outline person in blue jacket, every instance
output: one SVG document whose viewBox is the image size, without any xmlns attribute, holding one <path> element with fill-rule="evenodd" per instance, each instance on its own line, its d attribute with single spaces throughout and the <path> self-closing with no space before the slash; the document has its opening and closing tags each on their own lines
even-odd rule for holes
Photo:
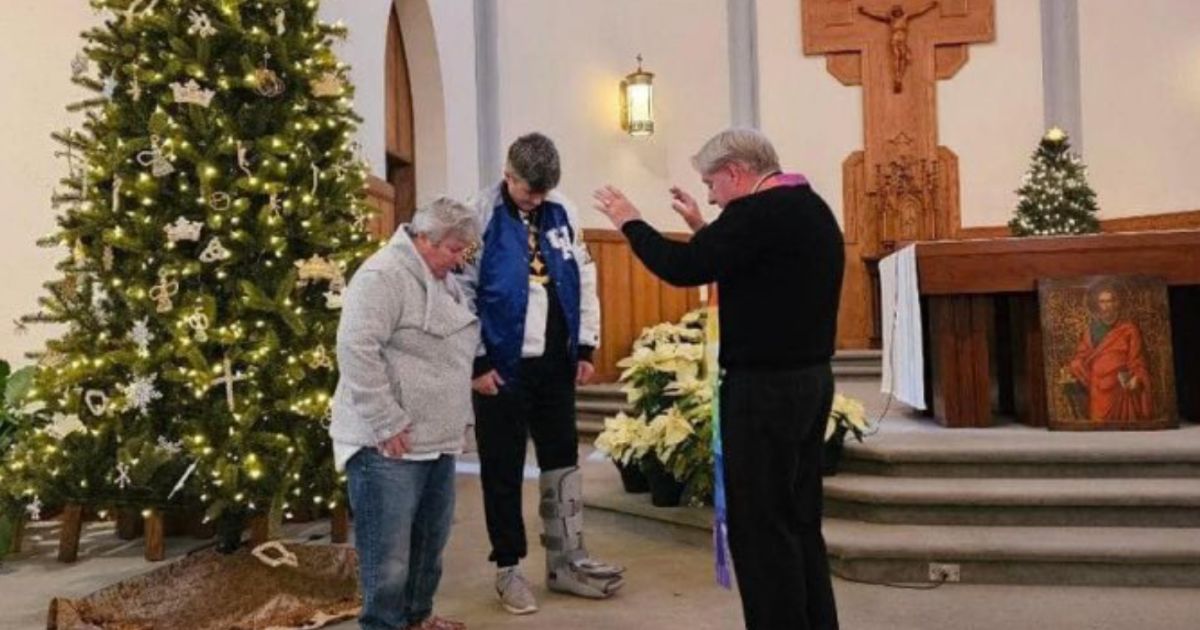
<svg viewBox="0 0 1200 630">
<path fill-rule="evenodd" d="M 489 559 L 497 565 L 496 589 L 503 607 L 515 614 L 535 613 L 538 605 L 518 564 L 528 551 L 521 509 L 521 493 L 527 440 L 532 436 L 539 468 L 540 510 L 544 531 L 541 541 L 546 550 L 547 584 L 549 589 L 594 598 L 607 598 L 623 585 L 623 568 L 591 560 L 582 542 L 582 480 L 578 466 L 578 441 L 575 416 L 575 387 L 593 376 L 592 355 L 599 343 L 600 318 L 595 266 L 583 242 L 574 208 L 554 191 L 562 171 L 554 142 L 542 134 L 532 133 L 519 138 L 509 147 L 503 180 L 481 191 L 473 203 L 485 232 L 473 262 L 465 266 L 461 278 L 481 322 L 482 342 L 472 371 L 477 437 L 486 520 L 492 550 Z"/>
</svg>

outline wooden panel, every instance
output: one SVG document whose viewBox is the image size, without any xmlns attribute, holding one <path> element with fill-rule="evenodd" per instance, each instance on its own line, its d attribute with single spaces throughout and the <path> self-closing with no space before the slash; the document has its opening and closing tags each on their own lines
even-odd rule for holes
<svg viewBox="0 0 1200 630">
<path fill-rule="evenodd" d="M 413 115 L 411 101 L 411 90 L 405 46 L 396 9 L 393 7 L 390 13 L 385 54 L 386 116 L 387 130 L 386 147 L 388 151 L 411 163 L 414 157 L 414 146 Z"/>
<path fill-rule="evenodd" d="M 1196 422 L 1200 422 L 1200 324 L 1200 286 L 1170 288 L 1169 294 L 1178 409 L 1180 417 Z"/>
<path fill-rule="evenodd" d="M 925 295 L 952 294 L 973 294 L 1035 291 L 1038 278 L 1107 274 L 1138 273 L 1163 277 L 1169 285 L 1200 284 L 1200 230 L 1155 233 L 1116 234 L 1027 239 L 1015 238 L 979 241 L 943 241 L 918 244 L 917 255 L 920 290 Z"/>
<path fill-rule="evenodd" d="M 598 291 L 601 305 L 601 346 L 595 358 L 597 371 L 596 382 L 614 382 L 620 373 L 615 363 L 630 354 L 633 341 L 643 328 L 665 321 L 676 321 L 686 312 L 700 305 L 699 290 L 673 287 L 655 277 L 636 259 L 622 234 L 614 230 L 589 230 L 584 230 L 584 239 L 597 266 Z M 670 238 L 685 240 L 686 234 L 665 234 Z"/>
<path fill-rule="evenodd" d="M 652 325 L 665 320 L 661 313 L 660 293 L 659 286 L 663 284 L 659 279 L 654 276 L 639 263 L 634 261 L 631 267 L 631 293 L 629 297 L 631 302 L 631 325 L 634 335 L 640 334 L 641 330 L 648 325 Z"/>
<path fill-rule="evenodd" d="M 1036 427 L 1045 427 L 1048 423 L 1046 388 L 1044 368 L 1043 340 L 1037 296 L 1033 294 L 1021 294 L 1008 297 L 1011 315 L 1013 363 L 1013 390 L 1016 418 L 1023 424 Z"/>
<path fill-rule="evenodd" d="M 373 236 L 380 239 L 386 239 L 390 237 L 396 225 L 395 194 L 393 186 L 386 181 L 372 175 L 368 176 L 367 201 L 373 206 L 377 213 L 372 219 L 370 225 L 370 231 Z"/>
<path fill-rule="evenodd" d="M 622 244 L 609 242 L 599 244 L 600 255 L 597 261 L 598 269 L 602 324 L 599 373 L 601 382 L 612 382 L 619 374 L 615 363 L 629 354 L 632 341 L 640 327 L 635 328 L 629 295 L 631 290 L 631 250 Z"/>
<path fill-rule="evenodd" d="M 1134 232 L 1150 232 L 1200 229 L 1200 210 L 1186 211 L 1106 219 L 1101 219 L 1100 224 L 1101 233 L 1108 234 Z M 955 235 L 955 239 L 983 239 L 1006 238 L 1011 236 L 1011 230 L 1006 226 L 977 226 L 975 227 L 960 227 Z"/>
<path fill-rule="evenodd" d="M 990 396 L 990 361 L 988 343 L 992 314 L 991 302 L 988 298 L 974 297 L 936 297 L 929 300 L 931 329 L 950 332 L 937 335 L 930 341 L 933 354 L 933 392 L 934 416 L 947 427 L 983 427 L 991 425 Z"/>
<path fill-rule="evenodd" d="M 689 295 L 695 296 L 698 304 L 698 291 L 685 291 L 671 286 L 665 283 L 659 282 L 656 288 L 660 304 L 661 312 L 660 317 L 662 321 L 677 321 L 693 307 L 689 303 Z"/>
<path fill-rule="evenodd" d="M 1126 217 L 1102 220 L 1101 225 L 1102 231 L 1107 233 L 1149 231 L 1188 230 L 1200 229 L 1200 210 Z"/>
<path fill-rule="evenodd" d="M 406 51 L 397 11 L 394 6 L 390 12 L 385 53 L 385 92 L 386 150 L 385 175 L 393 190 L 393 210 L 389 221 L 382 223 L 381 227 L 388 235 L 400 224 L 410 221 L 416 207 L 415 137 L 411 87 Z"/>
</svg>

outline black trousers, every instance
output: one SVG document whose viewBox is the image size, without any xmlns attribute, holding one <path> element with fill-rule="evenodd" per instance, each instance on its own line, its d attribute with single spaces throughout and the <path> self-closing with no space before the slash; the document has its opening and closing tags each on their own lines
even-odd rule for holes
<svg viewBox="0 0 1200 630">
<path fill-rule="evenodd" d="M 724 442 L 729 538 L 747 628 L 753 630 L 825 630 L 839 628 L 824 539 L 821 532 L 822 488 L 820 464 L 826 419 L 833 399 L 833 378 L 829 364 L 796 370 L 764 372 L 729 370 L 722 383 L 721 402 L 722 437 Z"/>
<path fill-rule="evenodd" d="M 552 470 L 578 465 L 578 442 L 575 418 L 575 381 L 576 365 L 564 355 L 522 359 L 518 380 L 495 396 L 474 395 L 476 439 L 481 463 L 481 478 L 487 528 L 492 549 L 489 559 L 501 567 L 514 565 L 527 554 L 527 544 L 522 512 L 521 496 L 527 441 L 532 435 L 538 465 L 541 470 Z"/>
</svg>

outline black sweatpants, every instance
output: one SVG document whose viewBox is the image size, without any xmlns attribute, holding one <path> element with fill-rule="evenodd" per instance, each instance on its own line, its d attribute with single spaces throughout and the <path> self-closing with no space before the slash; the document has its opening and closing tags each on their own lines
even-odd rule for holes
<svg viewBox="0 0 1200 630">
<path fill-rule="evenodd" d="M 788 371 L 727 371 L 721 389 L 721 429 L 724 442 L 729 538 L 747 628 L 753 630 L 825 630 L 839 628 L 824 539 L 821 532 L 822 488 L 820 465 L 825 424 L 833 398 L 833 379 L 829 364 Z"/>
<path fill-rule="evenodd" d="M 528 553 L 522 513 L 521 495 L 527 440 L 532 436 L 539 468 L 544 471 L 576 466 L 578 458 L 578 442 L 575 418 L 575 383 L 576 365 L 564 354 L 522 359 L 517 382 L 494 396 L 474 395 L 476 439 L 481 463 L 481 478 L 487 527 L 492 549 L 489 559 L 501 567 L 514 565 Z"/>
</svg>

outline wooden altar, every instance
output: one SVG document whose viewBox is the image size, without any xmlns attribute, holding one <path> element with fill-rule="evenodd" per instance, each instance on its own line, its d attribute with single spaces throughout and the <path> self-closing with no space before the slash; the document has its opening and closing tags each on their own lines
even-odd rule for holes
<svg viewBox="0 0 1200 630">
<path fill-rule="evenodd" d="M 917 244 L 916 254 L 925 344 L 927 399 L 932 401 L 933 415 L 947 427 L 984 427 L 992 425 L 994 414 L 1011 415 L 1030 426 L 1045 426 L 1047 416 L 1041 334 L 1036 287 L 1039 278 L 1113 274 L 1141 274 L 1161 277 L 1168 284 L 1179 413 L 1182 418 L 1200 423 L 1200 230 L 1096 235 L 1065 237 L 1013 238 L 925 242 Z"/>
</svg>

